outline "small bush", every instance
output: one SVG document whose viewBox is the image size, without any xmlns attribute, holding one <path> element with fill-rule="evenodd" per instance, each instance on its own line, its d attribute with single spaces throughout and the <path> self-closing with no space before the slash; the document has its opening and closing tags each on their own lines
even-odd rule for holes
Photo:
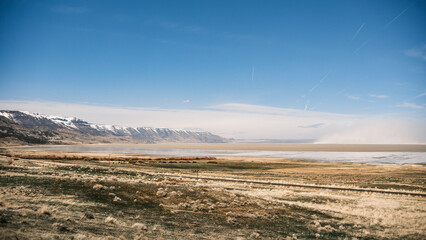
<svg viewBox="0 0 426 240">
<path fill-rule="evenodd" d="M 52 224 L 52 227 L 58 231 L 62 232 L 69 231 L 69 230 L 65 225 L 61 223 L 56 222 Z"/>
<path fill-rule="evenodd" d="M 136 223 L 132 225 L 132 228 L 135 228 L 141 230 L 147 230 L 147 228 L 145 224 L 140 223 Z"/>
<path fill-rule="evenodd" d="M 118 224 L 118 220 L 117 219 L 110 216 L 106 218 L 105 221 L 107 223 Z"/>
<path fill-rule="evenodd" d="M 49 206 L 42 206 L 39 210 L 39 215 L 48 215 L 48 216 L 52 215 L 52 211 L 47 207 Z"/>
<path fill-rule="evenodd" d="M 95 184 L 93 187 L 93 189 L 98 190 L 104 190 L 105 188 L 103 185 L 99 184 Z"/>
</svg>

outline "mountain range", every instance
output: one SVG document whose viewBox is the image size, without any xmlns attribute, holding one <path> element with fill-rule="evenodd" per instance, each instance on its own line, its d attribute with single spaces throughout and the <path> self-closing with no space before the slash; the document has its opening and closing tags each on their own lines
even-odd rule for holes
<svg viewBox="0 0 426 240">
<path fill-rule="evenodd" d="M 0 145 L 30 144 L 66 144 L 89 143 L 123 143 L 127 142 L 136 143 L 180 142 L 205 143 L 219 143 L 228 141 L 226 139 L 208 132 L 179 130 L 164 128 L 134 127 L 125 127 L 113 125 L 107 125 L 95 124 L 73 117 L 69 118 L 67 117 L 51 116 L 23 111 L 16 111 L 0 110 Z"/>
</svg>

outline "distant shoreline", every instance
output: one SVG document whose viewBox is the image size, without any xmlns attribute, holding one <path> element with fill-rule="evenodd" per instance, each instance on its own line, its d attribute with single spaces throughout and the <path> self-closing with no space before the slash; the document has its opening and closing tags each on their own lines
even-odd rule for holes
<svg viewBox="0 0 426 240">
<path fill-rule="evenodd" d="M 103 146 L 132 148 L 163 149 L 197 149 L 220 150 L 247 150 L 270 151 L 322 151 L 345 152 L 426 152 L 426 144 L 304 144 L 296 143 L 298 144 L 290 143 L 166 143 L 144 144 L 130 144 L 112 143 L 110 144 L 87 144 L 65 145 L 36 145 L 14 146 L 3 146 L 7 148 L 52 148 L 70 146 Z"/>
</svg>

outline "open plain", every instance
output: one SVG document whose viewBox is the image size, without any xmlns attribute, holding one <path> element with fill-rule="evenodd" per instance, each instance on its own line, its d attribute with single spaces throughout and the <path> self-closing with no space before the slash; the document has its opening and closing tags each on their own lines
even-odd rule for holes
<svg viewBox="0 0 426 240">
<path fill-rule="evenodd" d="M 0 163 L 0 235 L 4 239 L 233 239 L 426 239 L 426 165 L 373 164 L 320 162 L 260 157 L 187 157 L 153 156 L 138 154 L 98 153 L 83 153 L 8 147 L 1 150 Z"/>
</svg>

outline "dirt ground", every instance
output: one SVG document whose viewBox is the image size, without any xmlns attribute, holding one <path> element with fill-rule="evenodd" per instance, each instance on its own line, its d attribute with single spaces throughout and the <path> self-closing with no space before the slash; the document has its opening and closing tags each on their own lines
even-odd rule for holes
<svg viewBox="0 0 426 240">
<path fill-rule="evenodd" d="M 383 165 L 348 163 L 327 163 L 271 158 L 245 158 L 191 159 L 119 154 L 70 153 L 11 148 L 0 150 L 0 239 L 356 239 L 426 239 L 426 197 L 414 196 L 408 193 L 426 194 L 426 165 Z M 347 191 L 225 181 L 220 179 L 258 181 L 268 183 L 300 184 L 329 187 L 345 187 Z M 397 191 L 408 194 L 387 194 L 371 192 L 354 192 L 349 189 Z"/>
</svg>

